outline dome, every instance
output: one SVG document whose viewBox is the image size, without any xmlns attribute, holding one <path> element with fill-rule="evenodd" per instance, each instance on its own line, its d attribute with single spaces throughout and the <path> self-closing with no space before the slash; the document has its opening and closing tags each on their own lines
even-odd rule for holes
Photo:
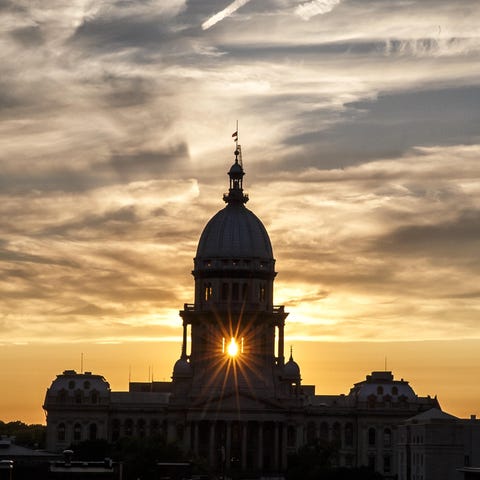
<svg viewBox="0 0 480 480">
<path fill-rule="evenodd" d="M 74 370 L 66 370 L 53 381 L 50 387 L 50 392 L 67 391 L 73 394 L 74 391 L 82 390 L 86 392 L 95 390 L 101 393 L 108 393 L 110 389 L 110 386 L 103 376 L 93 374 L 90 372 L 78 373 Z"/>
<path fill-rule="evenodd" d="M 245 207 L 248 197 L 243 191 L 243 181 L 244 171 L 240 158 L 240 146 L 235 152 L 235 160 L 228 173 L 230 179 L 229 190 L 223 198 L 227 205 L 210 219 L 203 231 L 200 238 L 195 259 L 196 269 L 202 269 L 204 265 L 199 260 L 206 261 L 209 267 L 214 266 L 209 262 L 213 259 L 221 261 L 237 259 L 242 260 L 257 260 L 261 268 L 269 267 L 273 268 L 273 253 L 271 243 L 265 227 L 255 214 Z M 261 261 L 268 262 L 260 265 Z"/>
<path fill-rule="evenodd" d="M 300 368 L 298 364 L 293 360 L 293 353 L 292 348 L 290 352 L 290 357 L 287 363 L 285 363 L 284 368 L 283 375 L 285 379 L 292 380 L 299 380 L 301 375 L 300 374 Z"/>
<path fill-rule="evenodd" d="M 406 380 L 394 380 L 392 373 L 388 371 L 376 371 L 367 376 L 365 381 L 356 383 L 349 393 L 350 396 L 362 401 L 374 400 L 381 401 L 387 398 L 397 402 L 399 399 L 410 400 L 415 400 L 417 396 L 412 388 Z"/>
<path fill-rule="evenodd" d="M 190 364 L 186 359 L 182 358 L 181 358 L 175 363 L 173 371 L 173 377 L 176 378 L 190 378 L 192 375 L 192 369 Z"/>
<path fill-rule="evenodd" d="M 216 214 L 207 224 L 202 233 L 200 238 L 195 260 L 215 258 L 232 258 L 273 260 L 273 253 L 271 243 L 267 232 L 264 226 L 257 216 L 242 204 L 236 203 L 230 203 Z"/>
</svg>

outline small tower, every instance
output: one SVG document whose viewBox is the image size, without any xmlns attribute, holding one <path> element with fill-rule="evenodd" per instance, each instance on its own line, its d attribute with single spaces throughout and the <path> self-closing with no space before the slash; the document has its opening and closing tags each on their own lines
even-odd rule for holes
<svg viewBox="0 0 480 480">
<path fill-rule="evenodd" d="M 195 295 L 195 304 L 186 304 L 180 314 L 183 320 L 182 373 L 186 362 L 191 368 L 192 375 L 189 394 L 196 397 L 207 391 L 209 395 L 227 390 L 255 390 L 255 394 L 275 397 L 275 386 L 280 380 L 284 363 L 284 324 L 286 316 L 283 306 L 273 306 L 273 286 L 276 273 L 272 247 L 267 231 L 256 215 L 245 207 L 248 197 L 243 190 L 244 169 L 239 160 L 240 149 L 237 145 L 234 162 L 229 171 L 229 191 L 222 196 L 226 206 L 211 218 L 201 234 L 194 263 Z M 175 384 L 180 378 L 174 371 L 173 379 Z M 191 349 L 187 353 L 187 343 Z"/>
</svg>

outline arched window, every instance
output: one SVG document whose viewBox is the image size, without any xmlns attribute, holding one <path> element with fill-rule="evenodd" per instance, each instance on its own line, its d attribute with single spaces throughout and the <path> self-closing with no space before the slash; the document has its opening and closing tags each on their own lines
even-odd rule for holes
<svg viewBox="0 0 480 480">
<path fill-rule="evenodd" d="M 322 422 L 320 425 L 320 439 L 323 441 L 328 441 L 329 439 L 329 426 L 327 422 Z"/>
<path fill-rule="evenodd" d="M 92 422 L 89 426 L 89 440 L 96 440 L 97 438 L 97 424 L 93 423 Z"/>
<path fill-rule="evenodd" d="M 121 423 L 119 419 L 113 419 L 112 422 L 112 441 L 117 441 L 120 437 Z"/>
<path fill-rule="evenodd" d="M 370 427 L 368 431 L 368 445 L 371 446 L 375 446 L 376 444 L 376 430 L 374 427 Z"/>
<path fill-rule="evenodd" d="M 133 420 L 131 419 L 126 419 L 124 425 L 124 430 L 125 436 L 132 436 L 133 434 Z"/>
<path fill-rule="evenodd" d="M 341 443 L 341 428 L 340 423 L 336 422 L 333 424 L 332 433 L 332 440 L 336 445 L 340 445 Z"/>
<path fill-rule="evenodd" d="M 76 423 L 74 426 L 73 431 L 73 439 L 76 443 L 77 442 L 81 441 L 82 437 L 82 428 L 80 423 Z"/>
<path fill-rule="evenodd" d="M 93 404 L 97 404 L 99 399 L 99 395 L 97 391 L 92 391 L 91 394 L 91 403 Z"/>
<path fill-rule="evenodd" d="M 314 422 L 308 422 L 307 427 L 307 443 L 311 444 L 314 443 L 316 436 L 316 430 Z"/>
<path fill-rule="evenodd" d="M 66 390 L 62 389 L 59 393 L 58 396 L 58 402 L 62 404 L 66 403 L 67 399 L 67 394 Z"/>
<path fill-rule="evenodd" d="M 64 442 L 66 438 L 66 427 L 64 423 L 60 423 L 57 427 L 57 440 L 60 442 Z"/>
<path fill-rule="evenodd" d="M 383 395 L 384 390 L 383 387 L 384 386 L 378 386 L 377 389 L 377 394 L 379 395 Z"/>
<path fill-rule="evenodd" d="M 153 436 L 157 435 L 160 431 L 160 425 L 158 420 L 156 419 L 152 419 L 150 422 L 150 435 Z"/>
<path fill-rule="evenodd" d="M 86 380 L 88 381 L 84 381 L 84 389 L 88 389 L 86 390 L 90 389 L 91 383 L 90 385 L 90 381 Z"/>
<path fill-rule="evenodd" d="M 143 419 L 139 419 L 137 422 L 137 429 L 138 437 L 142 438 L 146 436 L 146 421 Z"/>
<path fill-rule="evenodd" d="M 75 387 L 75 382 L 74 380 L 70 380 L 68 383 L 68 388 L 70 389 L 74 389 Z"/>
<path fill-rule="evenodd" d="M 393 386 L 392 389 L 392 395 L 398 395 L 398 388 L 395 386 Z"/>
<path fill-rule="evenodd" d="M 81 404 L 82 402 L 82 392 L 79 390 L 78 389 L 75 393 L 75 403 L 77 404 Z"/>
<path fill-rule="evenodd" d="M 353 446 L 353 424 L 349 422 L 345 426 L 345 445 L 348 446 Z"/>
</svg>

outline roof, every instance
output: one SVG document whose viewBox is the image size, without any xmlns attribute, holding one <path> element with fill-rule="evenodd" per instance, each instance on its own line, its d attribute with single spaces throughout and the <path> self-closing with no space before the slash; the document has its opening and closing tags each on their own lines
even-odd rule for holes
<svg viewBox="0 0 480 480">
<path fill-rule="evenodd" d="M 432 408 L 408 419 L 407 422 L 412 423 L 427 422 L 439 420 L 459 420 L 459 418 L 445 412 L 437 408 Z"/>
<path fill-rule="evenodd" d="M 233 203 L 228 205 L 212 217 L 202 232 L 197 249 L 196 259 L 222 258 L 256 259 L 273 260 L 273 253 L 271 243 L 267 232 L 263 224 L 255 214 L 240 203 Z"/>
</svg>

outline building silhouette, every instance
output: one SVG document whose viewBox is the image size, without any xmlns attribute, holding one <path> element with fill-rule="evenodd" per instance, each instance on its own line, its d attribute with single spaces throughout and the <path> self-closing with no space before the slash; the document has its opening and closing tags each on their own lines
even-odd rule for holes
<svg viewBox="0 0 480 480">
<path fill-rule="evenodd" d="M 68 370 L 57 376 L 47 391 L 44 407 L 47 413 L 47 448 L 52 451 L 60 451 L 82 440 L 103 438 L 113 442 L 123 437 L 144 437 L 160 434 L 181 447 L 187 457 L 204 458 L 212 472 L 238 471 L 254 476 L 282 473 L 287 467 L 288 455 L 298 451 L 303 446 L 320 442 L 335 447 L 334 465 L 350 467 L 366 465 L 390 478 L 396 478 L 400 467 L 397 449 L 399 427 L 404 421 L 433 408 L 440 409 L 436 398 L 417 396 L 407 381 L 395 379 L 390 371 L 377 371 L 355 384 L 347 395 L 316 395 L 314 386 L 302 384 L 300 367 L 294 360 L 292 351 L 285 353 L 284 330 L 288 313 L 274 302 L 275 261 L 269 236 L 262 222 L 246 206 L 248 198 L 243 189 L 244 171 L 237 146 L 234 162 L 229 171 L 229 190 L 223 197 L 226 205 L 209 220 L 201 234 L 194 262 L 195 297 L 193 303 L 186 303 L 180 312 L 183 334 L 180 357 L 173 366 L 172 382 L 131 382 L 127 392 L 112 391 L 107 381 L 99 375 Z"/>
</svg>

